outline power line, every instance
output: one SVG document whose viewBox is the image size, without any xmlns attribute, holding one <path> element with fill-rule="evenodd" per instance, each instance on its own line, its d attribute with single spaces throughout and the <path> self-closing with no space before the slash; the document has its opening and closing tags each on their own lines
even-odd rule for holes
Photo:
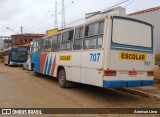
<svg viewBox="0 0 160 117">
<path fill-rule="evenodd" d="M 135 0 L 132 0 L 127 4 L 123 6 L 126 7 L 133 3 Z"/>
<path fill-rule="evenodd" d="M 103 12 L 104 12 L 108 10 L 116 7 L 120 5 L 129 1 L 130 0 L 125 0 L 123 1 L 118 3 L 102 11 Z"/>
<path fill-rule="evenodd" d="M 109 9 L 114 8 L 117 6 L 129 1 L 130 0 L 125 0 L 112 6 L 104 10 L 105 11 Z M 79 19 L 70 23 L 71 24 L 66 24 L 68 25 L 72 24 L 79 21 L 83 20 L 84 19 L 83 18 Z M 134 0 L 130 3 L 131 4 Z M 102 3 L 103 3 L 103 2 L 102 1 Z M 99 3 L 99 5 L 100 5 L 100 4 Z M 97 6 L 97 5 L 96 4 L 96 6 Z M 103 11 L 102 10 L 102 12 L 103 12 Z"/>
<path fill-rule="evenodd" d="M 110 7 L 107 8 L 108 8 L 102 11 L 106 11 L 107 9 L 110 9 L 122 4 L 128 2 L 129 0 L 124 0 L 124 1 L 120 2 L 119 3 L 115 4 Z M 79 19 L 68 24 L 66 24 L 67 26 L 75 23 L 79 21 L 84 20 L 84 18 Z M 104 4 L 103 1 L 106 1 L 104 0 L 98 4 L 94 5 L 94 6 L 98 6 L 98 5 Z M 62 8 L 63 8 L 63 5 L 66 6 L 66 4 L 65 3 L 67 3 L 67 2 L 64 2 L 64 0 L 63 1 L 64 3 L 62 3 Z M 89 11 L 88 10 L 92 8 L 95 8 L 93 6 L 92 7 L 89 7 L 90 8 L 84 11 L 83 12 Z M 73 5 L 73 3 L 67 4 L 70 5 L 70 7 Z M 65 16 L 63 16 L 64 18 L 63 18 L 60 20 L 65 19 Z M 50 18 L 45 19 L 43 22 L 46 20 L 50 19 Z M 76 2 L 74 2 L 74 4 L 80 0 L 77 0 Z M 64 20 L 63 26 L 65 24 L 65 20 Z M 134 0 L 129 3 L 130 5 Z M 51 17 L 53 17 L 53 16 L 55 17 L 55 14 L 52 16 Z M 80 15 L 80 14 L 77 14 L 76 16 Z M 69 7 L 67 7 L 67 10 Z M 81 14 L 84 14 L 84 13 L 81 13 Z M 61 22 L 61 25 L 62 25 L 62 22 Z M 69 3 L 69 1 L 68 2 Z M 59 4 L 60 4 L 60 3 Z M 65 5 L 64 4 L 65 4 Z M 128 5 L 128 4 L 127 4 Z M 62 10 L 63 11 L 63 10 Z M 61 14 L 62 15 L 62 14 Z M 74 16 L 75 17 L 75 16 Z"/>
<path fill-rule="evenodd" d="M 74 5 L 76 2 L 78 2 L 79 0 L 75 1 L 75 0 L 73 0 L 71 3 L 70 1 L 66 2 L 64 0 L 65 8 L 67 6 L 67 9 L 70 8 L 71 6 Z M 53 13 L 48 17 L 44 19 L 41 21 L 41 23 L 46 21 L 46 20 L 49 20 L 50 18 L 55 17 L 55 20 L 56 20 L 56 17 L 58 17 L 56 16 L 56 13 Z M 65 16 L 62 14 L 62 11 L 58 13 L 62 15 L 61 17 L 64 17 L 64 18 L 61 19 L 65 19 Z M 46 14 L 51 13 L 51 10 L 48 10 Z M 57 7 L 57 9 L 61 9 L 60 7 L 59 8 Z M 63 2 L 59 2 L 59 4 Z M 66 3 L 70 3 L 66 5 Z M 55 9 L 56 10 L 56 8 Z M 58 12 L 58 10 L 57 11 Z M 33 26 L 32 27 L 33 28 Z M 58 4 L 58 3 L 57 3 Z M 57 5 L 58 6 L 58 5 Z M 61 6 L 62 6 L 62 5 Z M 68 6 L 67 5 L 68 5 Z M 62 9 L 63 9 L 63 8 Z M 58 20 L 57 20 L 58 21 Z M 63 21 L 64 22 L 64 21 Z M 58 23 L 57 23 L 58 24 Z"/>
</svg>

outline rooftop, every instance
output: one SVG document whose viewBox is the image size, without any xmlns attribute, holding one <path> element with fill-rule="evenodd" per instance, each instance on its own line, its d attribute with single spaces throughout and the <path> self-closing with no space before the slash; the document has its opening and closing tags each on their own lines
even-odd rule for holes
<svg viewBox="0 0 160 117">
<path fill-rule="evenodd" d="M 14 35 L 11 36 L 25 36 L 38 37 L 43 37 L 47 35 L 44 34 L 18 34 Z"/>
<path fill-rule="evenodd" d="M 139 14 L 148 12 L 155 11 L 160 9 L 160 6 L 156 7 L 155 7 L 143 10 L 129 14 L 127 15 L 131 15 L 130 16 Z"/>
</svg>

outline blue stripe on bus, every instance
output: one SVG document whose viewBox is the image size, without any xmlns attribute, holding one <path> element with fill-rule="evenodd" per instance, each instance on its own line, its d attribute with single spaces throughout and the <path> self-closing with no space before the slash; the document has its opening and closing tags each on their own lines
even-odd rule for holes
<svg viewBox="0 0 160 117">
<path fill-rule="evenodd" d="M 108 88 L 114 88 L 121 87 L 125 87 L 126 85 L 125 81 L 105 81 L 104 79 L 103 83 L 103 87 Z"/>
<path fill-rule="evenodd" d="M 154 84 L 154 81 L 152 80 L 147 81 L 143 82 L 143 86 L 149 86 Z"/>
<path fill-rule="evenodd" d="M 103 87 L 108 88 L 117 88 L 126 87 L 130 87 L 145 86 L 150 86 L 154 84 L 154 81 L 152 80 L 141 80 L 127 81 L 120 80 L 118 81 L 108 81 L 104 80 L 103 83 Z"/>
<path fill-rule="evenodd" d="M 52 56 L 51 56 L 48 69 L 47 74 L 48 75 L 50 75 L 50 73 L 52 62 Z"/>
<path fill-rule="evenodd" d="M 112 43 L 111 45 L 111 49 L 112 48 L 123 50 L 129 50 L 137 49 L 137 51 L 144 51 L 153 52 L 153 48 L 142 47 L 129 45 L 117 44 Z M 134 51 L 135 51 L 136 50 L 134 50 Z"/>
<path fill-rule="evenodd" d="M 34 64 L 35 66 L 35 71 L 39 73 L 40 73 L 40 66 L 39 68 L 40 64 L 41 63 L 36 63 Z"/>
<path fill-rule="evenodd" d="M 132 87 L 141 86 L 143 84 L 141 83 L 143 82 L 139 81 L 135 80 L 137 81 L 128 81 L 127 84 L 128 87 Z"/>
<path fill-rule="evenodd" d="M 45 75 L 47 75 L 48 62 L 48 56 L 47 59 L 45 63 L 44 72 Z"/>
</svg>

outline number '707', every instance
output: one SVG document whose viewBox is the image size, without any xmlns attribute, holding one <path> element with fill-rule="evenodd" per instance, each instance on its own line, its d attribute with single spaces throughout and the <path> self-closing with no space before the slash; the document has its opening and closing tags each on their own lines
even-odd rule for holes
<svg viewBox="0 0 160 117">
<path fill-rule="evenodd" d="M 100 57 L 101 53 L 90 53 L 90 62 L 98 62 Z"/>
</svg>

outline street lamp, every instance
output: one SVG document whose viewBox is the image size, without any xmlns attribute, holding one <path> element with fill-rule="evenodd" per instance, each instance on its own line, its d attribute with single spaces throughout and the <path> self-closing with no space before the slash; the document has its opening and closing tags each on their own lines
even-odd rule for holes
<svg viewBox="0 0 160 117">
<path fill-rule="evenodd" d="M 19 34 L 19 33 L 7 27 L 5 28 L 7 29 L 18 34 Z"/>
<path fill-rule="evenodd" d="M 6 27 L 6 29 L 11 31 L 17 34 L 19 34 L 19 33 L 10 28 Z M 13 47 L 13 42 L 12 45 Z M 22 36 L 22 35 L 21 34 L 21 36 Z M 12 40 L 12 39 L 11 38 L 11 40 Z"/>
</svg>

